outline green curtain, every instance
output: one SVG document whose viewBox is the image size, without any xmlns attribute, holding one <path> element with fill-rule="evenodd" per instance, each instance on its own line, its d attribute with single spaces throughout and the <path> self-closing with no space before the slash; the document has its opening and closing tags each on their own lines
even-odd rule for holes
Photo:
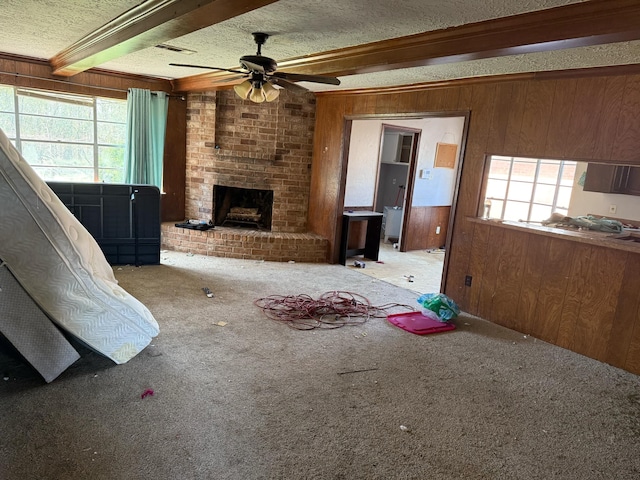
<svg viewBox="0 0 640 480">
<path fill-rule="evenodd" d="M 164 92 L 152 92 L 146 89 L 130 88 L 128 92 L 127 101 L 127 139 L 125 151 L 125 182 L 133 184 L 147 184 L 154 185 L 162 190 L 163 153 L 168 105 L 168 95 Z"/>
</svg>

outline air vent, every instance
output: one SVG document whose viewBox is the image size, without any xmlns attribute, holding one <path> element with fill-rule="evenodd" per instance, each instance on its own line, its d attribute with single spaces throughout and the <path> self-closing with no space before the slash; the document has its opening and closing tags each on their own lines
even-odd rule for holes
<svg viewBox="0 0 640 480">
<path fill-rule="evenodd" d="M 181 53 L 186 55 L 190 55 L 196 53 L 195 51 L 175 46 L 166 44 L 160 44 L 155 46 L 157 48 L 168 50 L 174 52 Z"/>
</svg>

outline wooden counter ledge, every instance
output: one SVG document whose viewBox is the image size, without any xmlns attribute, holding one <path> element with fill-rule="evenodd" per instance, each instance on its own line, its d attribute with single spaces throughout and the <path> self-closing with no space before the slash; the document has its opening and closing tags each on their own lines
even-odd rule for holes
<svg viewBox="0 0 640 480">
<path fill-rule="evenodd" d="M 470 222 L 475 223 L 501 227 L 512 230 L 524 231 L 541 235 L 575 241 L 576 242 L 609 248 L 636 253 L 640 253 L 640 241 L 628 240 L 624 240 L 616 237 L 624 236 L 625 232 L 619 233 L 608 233 L 589 230 L 580 230 L 570 227 L 554 227 L 541 225 L 536 223 L 520 222 L 495 219 L 487 219 L 475 217 L 466 217 Z"/>
</svg>

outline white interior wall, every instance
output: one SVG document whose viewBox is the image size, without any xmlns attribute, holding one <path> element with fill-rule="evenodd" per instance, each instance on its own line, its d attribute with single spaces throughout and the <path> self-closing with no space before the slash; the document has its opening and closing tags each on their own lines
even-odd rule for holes
<svg viewBox="0 0 640 480">
<path fill-rule="evenodd" d="M 422 132 L 416 169 L 416 177 L 414 181 L 414 186 L 412 206 L 448 206 L 452 205 L 457 168 L 459 160 L 461 140 L 464 126 L 464 117 L 448 117 L 444 118 L 428 118 L 421 121 Z M 446 143 L 458 145 L 458 152 L 454 168 L 434 168 L 434 165 L 437 143 Z M 423 169 L 429 172 L 426 178 L 420 178 L 420 173 Z"/>
<path fill-rule="evenodd" d="M 440 117 L 405 120 L 376 119 L 368 120 L 354 120 L 352 124 L 345 193 L 345 207 L 371 207 L 374 202 L 383 124 L 422 130 L 418 154 L 414 191 L 413 206 L 447 206 L 452 204 L 457 166 L 459 161 L 460 147 L 464 125 L 464 117 Z M 458 157 L 453 169 L 433 167 L 437 142 L 458 144 Z M 420 170 L 428 170 L 431 175 L 427 178 L 420 178 Z"/>
<path fill-rule="evenodd" d="M 352 126 L 347 169 L 344 206 L 349 207 L 372 206 L 374 202 L 374 195 L 377 176 L 382 129 L 382 121 L 376 120 L 353 120 Z"/>
</svg>

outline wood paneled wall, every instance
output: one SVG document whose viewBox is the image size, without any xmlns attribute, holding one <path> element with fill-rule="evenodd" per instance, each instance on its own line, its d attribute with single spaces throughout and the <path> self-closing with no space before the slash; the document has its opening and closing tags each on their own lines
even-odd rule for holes
<svg viewBox="0 0 640 480">
<path fill-rule="evenodd" d="M 81 73 L 72 77 L 60 77 L 52 75 L 52 70 L 48 61 L 4 54 L 0 54 L 0 84 L 62 92 L 114 98 L 126 99 L 128 88 L 142 88 L 157 91 L 172 92 L 171 84 L 168 80 L 129 74 L 124 74 L 96 69 Z"/>
<path fill-rule="evenodd" d="M 640 373 L 640 254 L 617 250 L 485 224 L 475 224 L 472 228 L 469 271 L 472 277 L 468 308 L 479 316 L 524 333 L 635 373 Z"/>
<path fill-rule="evenodd" d="M 451 207 L 447 206 L 437 206 L 435 207 L 411 207 L 407 229 L 405 235 L 405 250 L 408 251 L 414 250 L 439 248 L 445 245 Z"/>
<path fill-rule="evenodd" d="M 180 97 L 172 96 L 169 100 L 167 127 L 165 138 L 163 174 L 162 221 L 181 221 L 185 219 L 185 196 L 186 174 L 186 144 L 187 140 L 186 123 L 187 102 Z"/>
<path fill-rule="evenodd" d="M 478 290 L 477 276 L 486 274 L 489 282 L 498 281 L 492 270 L 503 272 L 500 282 L 521 282 L 521 289 L 536 291 L 535 281 L 543 283 L 547 289 L 558 288 L 548 282 L 551 275 L 558 279 L 568 273 L 564 281 L 577 291 L 573 296 L 591 295 L 603 288 L 616 289 L 612 282 L 604 283 L 598 275 L 581 279 L 580 261 L 573 270 L 553 270 L 568 260 L 555 249 L 545 249 L 540 245 L 534 245 L 523 254 L 525 237 L 502 243 L 500 236 L 505 233 L 499 230 L 485 232 L 491 245 L 500 244 L 508 250 L 504 255 L 497 249 L 487 249 L 482 269 L 474 260 L 475 225 L 466 217 L 476 217 L 479 206 L 485 158 L 488 154 L 498 154 L 624 163 L 640 165 L 640 69 L 633 66 L 521 75 L 411 89 L 389 93 L 323 93 L 318 96 L 309 220 L 311 230 L 330 239 L 329 262 L 337 263 L 338 219 L 344 196 L 344 160 L 343 135 L 345 120 L 362 116 L 469 111 L 470 120 L 463 157 L 458 196 L 450 232 L 443 290 L 466 311 L 506 325 L 515 321 L 518 312 L 515 294 L 508 294 L 489 307 L 481 295 L 488 287 Z M 585 345 L 596 340 L 592 335 L 585 335 L 592 328 L 576 318 L 572 343 L 559 334 L 557 343 L 581 351 L 590 351 Z M 551 339 L 545 332 L 554 321 L 554 309 L 541 309 L 538 317 L 533 317 L 531 331 Z M 589 254 L 590 264 L 610 260 L 611 253 L 605 249 L 577 249 L 573 255 Z M 594 306 L 586 309 L 595 325 L 605 322 L 608 312 Z M 537 273 L 535 262 L 548 256 L 550 260 L 549 273 Z M 474 276 L 472 287 L 465 286 L 465 275 Z M 637 301 L 640 290 L 632 294 L 625 286 L 625 293 Z M 632 275 L 621 270 L 616 273 L 620 278 Z M 598 355 L 601 359 L 602 346 L 597 346 Z"/>
</svg>

